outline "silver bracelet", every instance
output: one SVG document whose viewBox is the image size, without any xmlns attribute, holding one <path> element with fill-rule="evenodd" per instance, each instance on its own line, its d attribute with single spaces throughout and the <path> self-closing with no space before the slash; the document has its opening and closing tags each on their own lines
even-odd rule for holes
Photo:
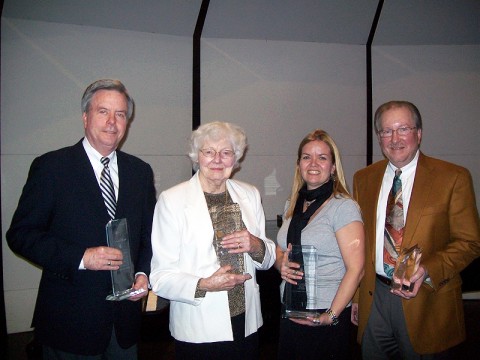
<svg viewBox="0 0 480 360">
<path fill-rule="evenodd" d="M 334 326 L 338 324 L 339 323 L 339 319 L 338 318 L 333 310 L 329 308 L 325 312 L 332 320 L 331 326 Z"/>
</svg>

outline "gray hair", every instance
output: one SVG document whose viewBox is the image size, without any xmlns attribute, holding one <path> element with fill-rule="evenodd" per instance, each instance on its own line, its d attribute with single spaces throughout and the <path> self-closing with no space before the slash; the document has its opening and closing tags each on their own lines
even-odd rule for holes
<svg viewBox="0 0 480 360">
<path fill-rule="evenodd" d="M 238 126 L 231 123 L 215 121 L 217 122 L 206 123 L 202 125 L 196 130 L 191 133 L 190 143 L 189 158 L 191 159 L 194 170 L 197 171 L 199 167 L 198 160 L 199 152 L 207 140 L 218 141 L 225 139 L 231 143 L 235 156 L 234 168 L 237 168 L 247 146 L 247 141 L 245 131 Z"/>
<path fill-rule="evenodd" d="M 100 90 L 113 90 L 125 95 L 127 102 L 128 107 L 127 114 L 127 118 L 129 121 L 133 113 L 134 106 L 134 102 L 132 97 L 128 93 L 125 86 L 118 80 L 106 79 L 102 79 L 96 81 L 88 86 L 85 91 L 82 97 L 81 103 L 81 107 L 82 113 L 87 113 L 90 109 L 91 101 L 95 93 Z"/>
</svg>

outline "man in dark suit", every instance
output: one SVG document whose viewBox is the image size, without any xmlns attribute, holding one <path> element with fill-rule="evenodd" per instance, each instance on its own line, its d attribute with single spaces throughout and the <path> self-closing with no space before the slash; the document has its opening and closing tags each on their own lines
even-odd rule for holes
<svg viewBox="0 0 480 360">
<path fill-rule="evenodd" d="M 366 242 L 365 275 L 352 305 L 352 322 L 359 324 L 358 339 L 362 344 L 363 358 L 367 360 L 384 359 L 416 359 L 449 358 L 452 354 L 447 350 L 465 340 L 465 332 L 460 273 L 470 262 L 480 255 L 480 226 L 471 176 L 467 169 L 453 164 L 426 156 L 419 150 L 422 136 L 422 123 L 419 111 L 413 104 L 405 101 L 392 101 L 380 106 L 375 113 L 375 128 L 383 154 L 387 158 L 357 172 L 354 176 L 354 197 L 360 205 L 364 219 Z M 422 250 L 422 257 L 417 271 L 409 278 L 414 284 L 413 289 L 390 290 L 393 269 L 387 263 L 393 247 L 383 247 L 396 236 L 386 232 L 387 201 L 397 168 L 401 170 L 401 197 L 404 201 L 398 203 L 403 212 L 399 217 L 402 225 L 397 227 L 398 233 L 403 235 L 398 253 L 417 244 Z"/>
<path fill-rule="evenodd" d="M 82 106 L 85 137 L 75 145 L 44 154 L 34 160 L 11 224 L 6 236 L 10 248 L 16 253 L 42 268 L 42 273 L 32 325 L 35 329 L 36 338 L 43 346 L 43 359 L 136 359 L 141 317 L 141 304 L 138 300 L 147 294 L 151 255 L 151 228 L 155 199 L 152 167 L 139 159 L 116 149 L 124 136 L 133 112 L 133 101 L 121 81 L 108 79 L 95 81 L 86 89 L 82 99 Z M 111 270 L 118 270 L 124 261 L 121 250 L 107 246 L 105 226 L 111 219 L 100 187 L 103 165 L 99 160 L 108 156 L 110 173 L 114 187 L 116 206 L 114 219 L 127 218 L 131 258 L 135 272 L 134 289 L 142 289 L 146 291 L 123 301 L 109 301 L 105 298 L 112 293 Z"/>
</svg>

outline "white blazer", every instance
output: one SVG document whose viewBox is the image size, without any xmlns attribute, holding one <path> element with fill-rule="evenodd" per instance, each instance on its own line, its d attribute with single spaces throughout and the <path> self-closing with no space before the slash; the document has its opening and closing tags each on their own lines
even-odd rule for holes
<svg viewBox="0 0 480 360">
<path fill-rule="evenodd" d="M 195 343 L 227 341 L 233 340 L 227 291 L 207 292 L 205 298 L 194 298 L 198 280 L 211 276 L 219 267 L 213 243 L 214 232 L 205 197 L 199 181 L 198 171 L 190 180 L 175 186 L 161 193 L 156 204 L 152 228 L 152 255 L 150 280 L 154 294 L 170 300 L 170 331 L 173 337 L 180 341 Z M 252 334 L 263 324 L 260 302 L 259 287 L 256 281 L 256 269 L 268 270 L 275 262 L 275 244 L 265 236 L 265 218 L 259 192 L 254 186 L 234 180 L 227 180 L 226 186 L 233 201 L 239 204 L 242 214 L 242 219 L 250 233 L 264 241 L 266 250 L 263 263 L 255 262 L 248 254 L 244 254 L 246 271 L 253 277 L 244 283 L 246 307 L 245 322 L 245 336 Z"/>
</svg>

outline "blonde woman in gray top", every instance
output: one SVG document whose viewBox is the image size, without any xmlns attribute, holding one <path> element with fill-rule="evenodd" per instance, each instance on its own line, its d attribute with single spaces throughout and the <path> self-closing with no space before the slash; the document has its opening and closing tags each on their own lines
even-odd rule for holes
<svg viewBox="0 0 480 360">
<path fill-rule="evenodd" d="M 298 263 L 287 261 L 292 245 L 313 245 L 317 250 L 317 269 L 316 273 L 317 291 L 313 307 L 321 315 L 305 318 L 286 318 L 281 320 L 278 359 L 316 359 L 320 358 L 351 359 L 350 336 L 352 325 L 350 319 L 350 310 L 351 300 L 363 275 L 364 261 L 364 229 L 359 207 L 351 198 L 347 190 L 338 148 L 332 138 L 324 130 L 315 130 L 306 136 L 299 145 L 297 163 L 291 197 L 287 203 L 282 225 L 277 236 L 276 259 L 275 266 L 282 276 L 282 295 L 285 286 L 295 286 L 305 278 Z"/>
</svg>

